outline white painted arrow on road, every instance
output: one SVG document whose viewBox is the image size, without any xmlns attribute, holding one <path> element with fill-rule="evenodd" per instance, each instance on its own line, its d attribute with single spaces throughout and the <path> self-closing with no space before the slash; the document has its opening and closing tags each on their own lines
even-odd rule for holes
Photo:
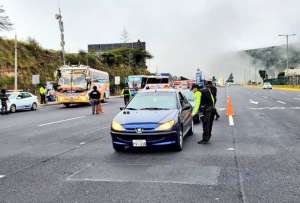
<svg viewBox="0 0 300 203">
<path fill-rule="evenodd" d="M 260 102 L 255 101 L 251 99 L 248 101 L 253 104 L 257 104 L 256 105 Z"/>
</svg>

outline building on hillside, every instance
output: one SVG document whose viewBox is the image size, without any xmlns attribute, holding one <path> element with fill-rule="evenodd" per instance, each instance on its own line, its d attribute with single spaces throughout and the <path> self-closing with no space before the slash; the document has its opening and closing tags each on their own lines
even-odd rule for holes
<svg viewBox="0 0 300 203">
<path fill-rule="evenodd" d="M 121 48 L 125 48 L 140 49 L 146 50 L 146 42 L 143 42 L 139 40 L 136 42 L 124 43 L 120 43 L 102 44 L 89 44 L 88 47 L 88 52 L 103 52 L 115 49 Z"/>
</svg>

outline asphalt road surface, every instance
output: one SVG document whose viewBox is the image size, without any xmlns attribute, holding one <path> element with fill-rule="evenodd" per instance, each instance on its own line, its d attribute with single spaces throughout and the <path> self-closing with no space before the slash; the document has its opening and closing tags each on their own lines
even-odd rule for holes
<svg viewBox="0 0 300 203">
<path fill-rule="evenodd" d="M 293 92 L 272 90 L 250 89 L 233 87 L 219 89 L 218 107 L 221 118 L 214 123 L 213 136 L 210 144 L 204 145 L 198 145 L 202 132 L 200 124 L 196 126 L 194 136 L 186 138 L 184 142 L 184 150 L 180 152 L 167 151 L 153 152 L 133 152 L 117 153 L 113 150 L 109 133 L 111 120 L 122 105 L 122 99 L 111 99 L 104 107 L 105 114 L 92 116 L 89 107 L 82 107 L 64 108 L 60 106 L 52 106 L 44 107 L 35 112 L 21 112 L 0 117 L 0 202 L 173 202 L 300 202 L 300 92 Z M 226 114 L 226 95 L 232 96 L 234 111 L 234 126 L 230 126 Z"/>
</svg>

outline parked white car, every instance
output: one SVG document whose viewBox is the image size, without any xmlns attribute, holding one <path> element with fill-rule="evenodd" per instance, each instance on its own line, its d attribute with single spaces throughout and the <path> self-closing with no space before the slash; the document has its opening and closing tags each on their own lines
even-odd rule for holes
<svg viewBox="0 0 300 203">
<path fill-rule="evenodd" d="M 272 89 L 272 87 L 271 83 L 267 82 L 266 81 L 263 85 L 263 89 Z"/>
<path fill-rule="evenodd" d="M 28 92 L 23 92 L 7 92 L 8 98 L 8 110 L 13 113 L 19 110 L 36 110 L 38 107 L 38 100 L 36 96 Z M 1 102 L 0 104 L 0 110 L 1 108 Z"/>
</svg>

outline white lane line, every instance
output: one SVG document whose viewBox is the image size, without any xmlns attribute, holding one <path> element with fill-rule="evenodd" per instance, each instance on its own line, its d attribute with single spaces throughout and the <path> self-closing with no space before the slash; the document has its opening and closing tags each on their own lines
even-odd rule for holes
<svg viewBox="0 0 300 203">
<path fill-rule="evenodd" d="M 260 103 L 256 101 L 255 101 L 251 99 L 248 101 L 253 104 L 257 104 L 256 105 Z"/>
<path fill-rule="evenodd" d="M 300 98 L 293 98 L 296 100 L 300 101 Z"/>
<path fill-rule="evenodd" d="M 234 151 L 236 149 L 232 147 L 225 149 L 229 151 Z"/>
<path fill-rule="evenodd" d="M 0 179 L 5 177 L 5 175 L 1 175 L 0 173 Z"/>
<path fill-rule="evenodd" d="M 233 116 L 229 116 L 228 119 L 229 117 L 229 126 L 234 126 L 234 123 Z"/>
<path fill-rule="evenodd" d="M 287 104 L 285 102 L 279 100 L 276 102 L 283 104 Z"/>
<path fill-rule="evenodd" d="M 38 125 L 40 127 L 54 124 L 61 123 L 73 120 L 84 118 L 86 116 L 82 116 L 78 117 L 75 117 L 67 119 L 56 121 L 42 124 Z"/>
</svg>

